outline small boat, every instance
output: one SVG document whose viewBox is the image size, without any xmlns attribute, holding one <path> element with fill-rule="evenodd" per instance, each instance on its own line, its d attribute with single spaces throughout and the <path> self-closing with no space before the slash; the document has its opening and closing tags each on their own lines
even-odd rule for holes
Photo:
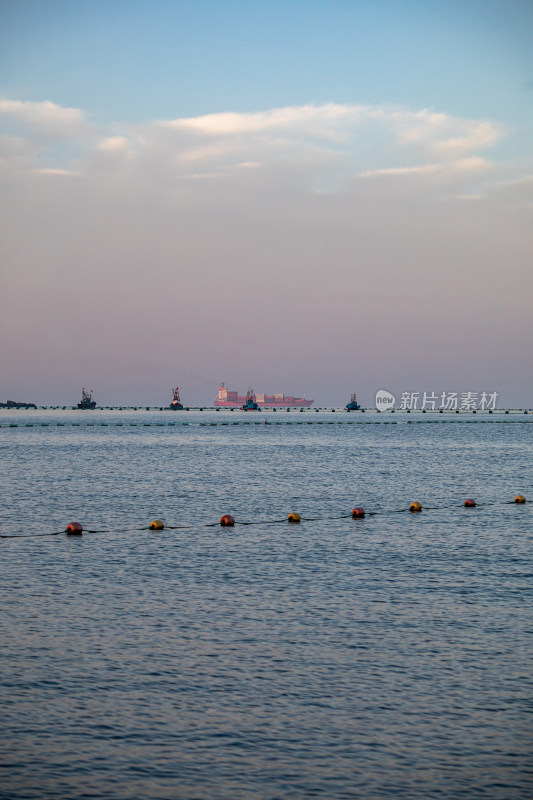
<svg viewBox="0 0 533 800">
<path fill-rule="evenodd" d="M 177 386 L 173 391 L 173 399 L 170 405 L 170 410 L 183 410 L 183 405 L 181 404 L 179 392 L 179 388 Z"/>
<path fill-rule="evenodd" d="M 241 410 L 246 411 L 259 411 L 261 410 L 258 404 L 255 399 L 255 396 L 252 389 L 248 389 L 246 397 L 246 402 L 241 408 Z"/>
<path fill-rule="evenodd" d="M 82 397 L 81 402 L 77 404 L 77 408 L 86 410 L 89 409 L 96 409 L 96 402 L 92 398 L 92 394 L 93 390 L 86 391 L 85 388 L 82 388 Z"/>
<path fill-rule="evenodd" d="M 358 403 L 356 394 L 355 392 L 351 394 L 351 398 L 350 402 L 345 406 L 346 410 L 350 411 L 354 410 L 358 410 L 361 408 L 359 403 Z"/>
</svg>

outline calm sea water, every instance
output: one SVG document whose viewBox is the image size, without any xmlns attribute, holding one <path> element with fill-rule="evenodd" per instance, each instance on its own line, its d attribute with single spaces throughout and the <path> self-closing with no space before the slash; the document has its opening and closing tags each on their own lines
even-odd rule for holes
<svg viewBox="0 0 533 800">
<path fill-rule="evenodd" d="M 414 419 L 401 415 L 284 413 L 256 415 L 222 412 L 21 412 L 0 413 L 1 527 L 0 558 L 0 798 L 70 798 L 228 800 L 379 798 L 529 798 L 533 795 L 532 742 L 532 585 L 533 503 L 514 505 L 517 492 L 533 500 L 533 423 L 517 417 L 473 423 L 474 417 Z M 74 519 L 92 531 L 76 538 L 54 535 Z M 155 517 L 176 528 L 153 533 L 145 528 Z M 227 530 L 216 524 L 223 513 L 232 513 L 238 524 Z M 375 513 L 362 520 L 350 519 L 355 504 Z M 424 504 L 421 515 L 404 511 L 414 499 Z M 300 526 L 285 521 L 291 510 L 303 515 Z M 467 496 L 478 500 L 476 509 L 462 507 Z"/>
</svg>

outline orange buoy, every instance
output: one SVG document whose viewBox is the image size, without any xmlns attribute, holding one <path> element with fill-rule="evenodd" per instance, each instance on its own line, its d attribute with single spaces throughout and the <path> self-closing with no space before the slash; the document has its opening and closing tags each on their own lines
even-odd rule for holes
<svg viewBox="0 0 533 800">
<path fill-rule="evenodd" d="M 66 527 L 65 532 L 69 535 L 82 535 L 83 529 L 81 523 L 77 522 L 70 522 Z"/>
<path fill-rule="evenodd" d="M 475 499 L 469 498 L 465 500 L 464 505 L 466 507 L 475 507 L 476 505 Z"/>
<path fill-rule="evenodd" d="M 417 513 L 422 511 L 422 506 L 419 502 L 415 501 L 410 504 L 409 508 L 410 512 Z"/>
<path fill-rule="evenodd" d="M 301 515 L 295 512 L 291 512 L 288 516 L 288 521 L 292 523 L 299 523 L 301 520 Z"/>
<path fill-rule="evenodd" d="M 235 520 L 233 516 L 229 514 L 226 514 L 221 517 L 220 521 L 220 525 L 225 527 L 234 526 L 235 524 Z"/>
<path fill-rule="evenodd" d="M 155 520 L 154 520 L 150 523 L 149 528 L 151 530 L 163 530 L 165 526 L 164 525 L 163 521 L 157 519 Z"/>
<path fill-rule="evenodd" d="M 525 496 L 521 495 L 517 495 L 514 500 L 515 503 L 520 504 L 526 503 L 526 499 Z"/>
<path fill-rule="evenodd" d="M 361 507 L 355 507 L 352 511 L 352 518 L 364 518 L 365 516 L 365 510 Z"/>
</svg>

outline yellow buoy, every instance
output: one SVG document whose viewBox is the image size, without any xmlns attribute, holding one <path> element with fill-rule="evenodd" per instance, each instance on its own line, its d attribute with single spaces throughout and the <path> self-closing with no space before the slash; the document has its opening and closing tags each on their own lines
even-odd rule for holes
<svg viewBox="0 0 533 800">
<path fill-rule="evenodd" d="M 526 502 L 526 500 L 525 496 L 521 495 L 517 495 L 515 498 L 514 502 L 518 504 L 522 504 Z"/>
<path fill-rule="evenodd" d="M 165 526 L 164 525 L 163 521 L 156 519 L 157 520 L 153 520 L 148 527 L 152 530 L 163 530 Z"/>
<path fill-rule="evenodd" d="M 422 511 L 422 507 L 421 503 L 416 501 L 417 502 L 412 502 L 409 507 L 409 510 L 414 513 L 417 513 Z"/>
<path fill-rule="evenodd" d="M 291 512 L 288 516 L 288 521 L 292 523 L 299 523 L 301 520 L 301 515 L 295 512 Z"/>
</svg>

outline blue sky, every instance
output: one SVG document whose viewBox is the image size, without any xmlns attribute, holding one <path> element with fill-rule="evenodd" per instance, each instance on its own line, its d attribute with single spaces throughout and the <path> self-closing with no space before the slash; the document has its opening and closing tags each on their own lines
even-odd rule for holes
<svg viewBox="0 0 533 800">
<path fill-rule="evenodd" d="M 249 111 L 272 107 L 312 103 L 391 103 L 416 107 L 442 107 L 453 115 L 497 116 L 511 122 L 530 121 L 532 81 L 531 35 L 533 30 L 533 7 L 529 0 L 403 0 L 359 0 L 266 0 L 262 2 L 194 0 L 190 2 L 133 0 L 37 2 L 33 0 L 4 0 L 0 12 L 3 33 L 2 84 L 5 95 L 37 101 L 52 97 L 60 105 L 82 107 L 97 120 L 139 122 L 167 116 L 193 116 L 219 111 Z"/>
<path fill-rule="evenodd" d="M 530 360 L 533 60 L 533 3 L 528 1 L 398 2 L 387 1 L 191 2 L 102 2 L 5 0 L 0 6 L 0 133 L 5 254 L 3 326 L 17 336 L 3 354 L 2 392 L 42 402 L 67 402 L 79 383 L 97 385 L 101 402 L 162 402 L 171 384 L 185 385 L 192 402 L 209 402 L 220 379 L 242 390 L 251 382 L 258 391 L 306 392 L 321 404 L 342 403 L 355 388 L 369 404 L 376 390 L 499 390 L 508 405 L 533 405 L 531 375 L 518 366 Z M 76 315 L 93 325 L 90 343 L 76 324 Z M 241 332 L 253 326 L 257 333 L 248 340 Z M 33 398 L 36 375 L 43 396 Z"/>
</svg>

